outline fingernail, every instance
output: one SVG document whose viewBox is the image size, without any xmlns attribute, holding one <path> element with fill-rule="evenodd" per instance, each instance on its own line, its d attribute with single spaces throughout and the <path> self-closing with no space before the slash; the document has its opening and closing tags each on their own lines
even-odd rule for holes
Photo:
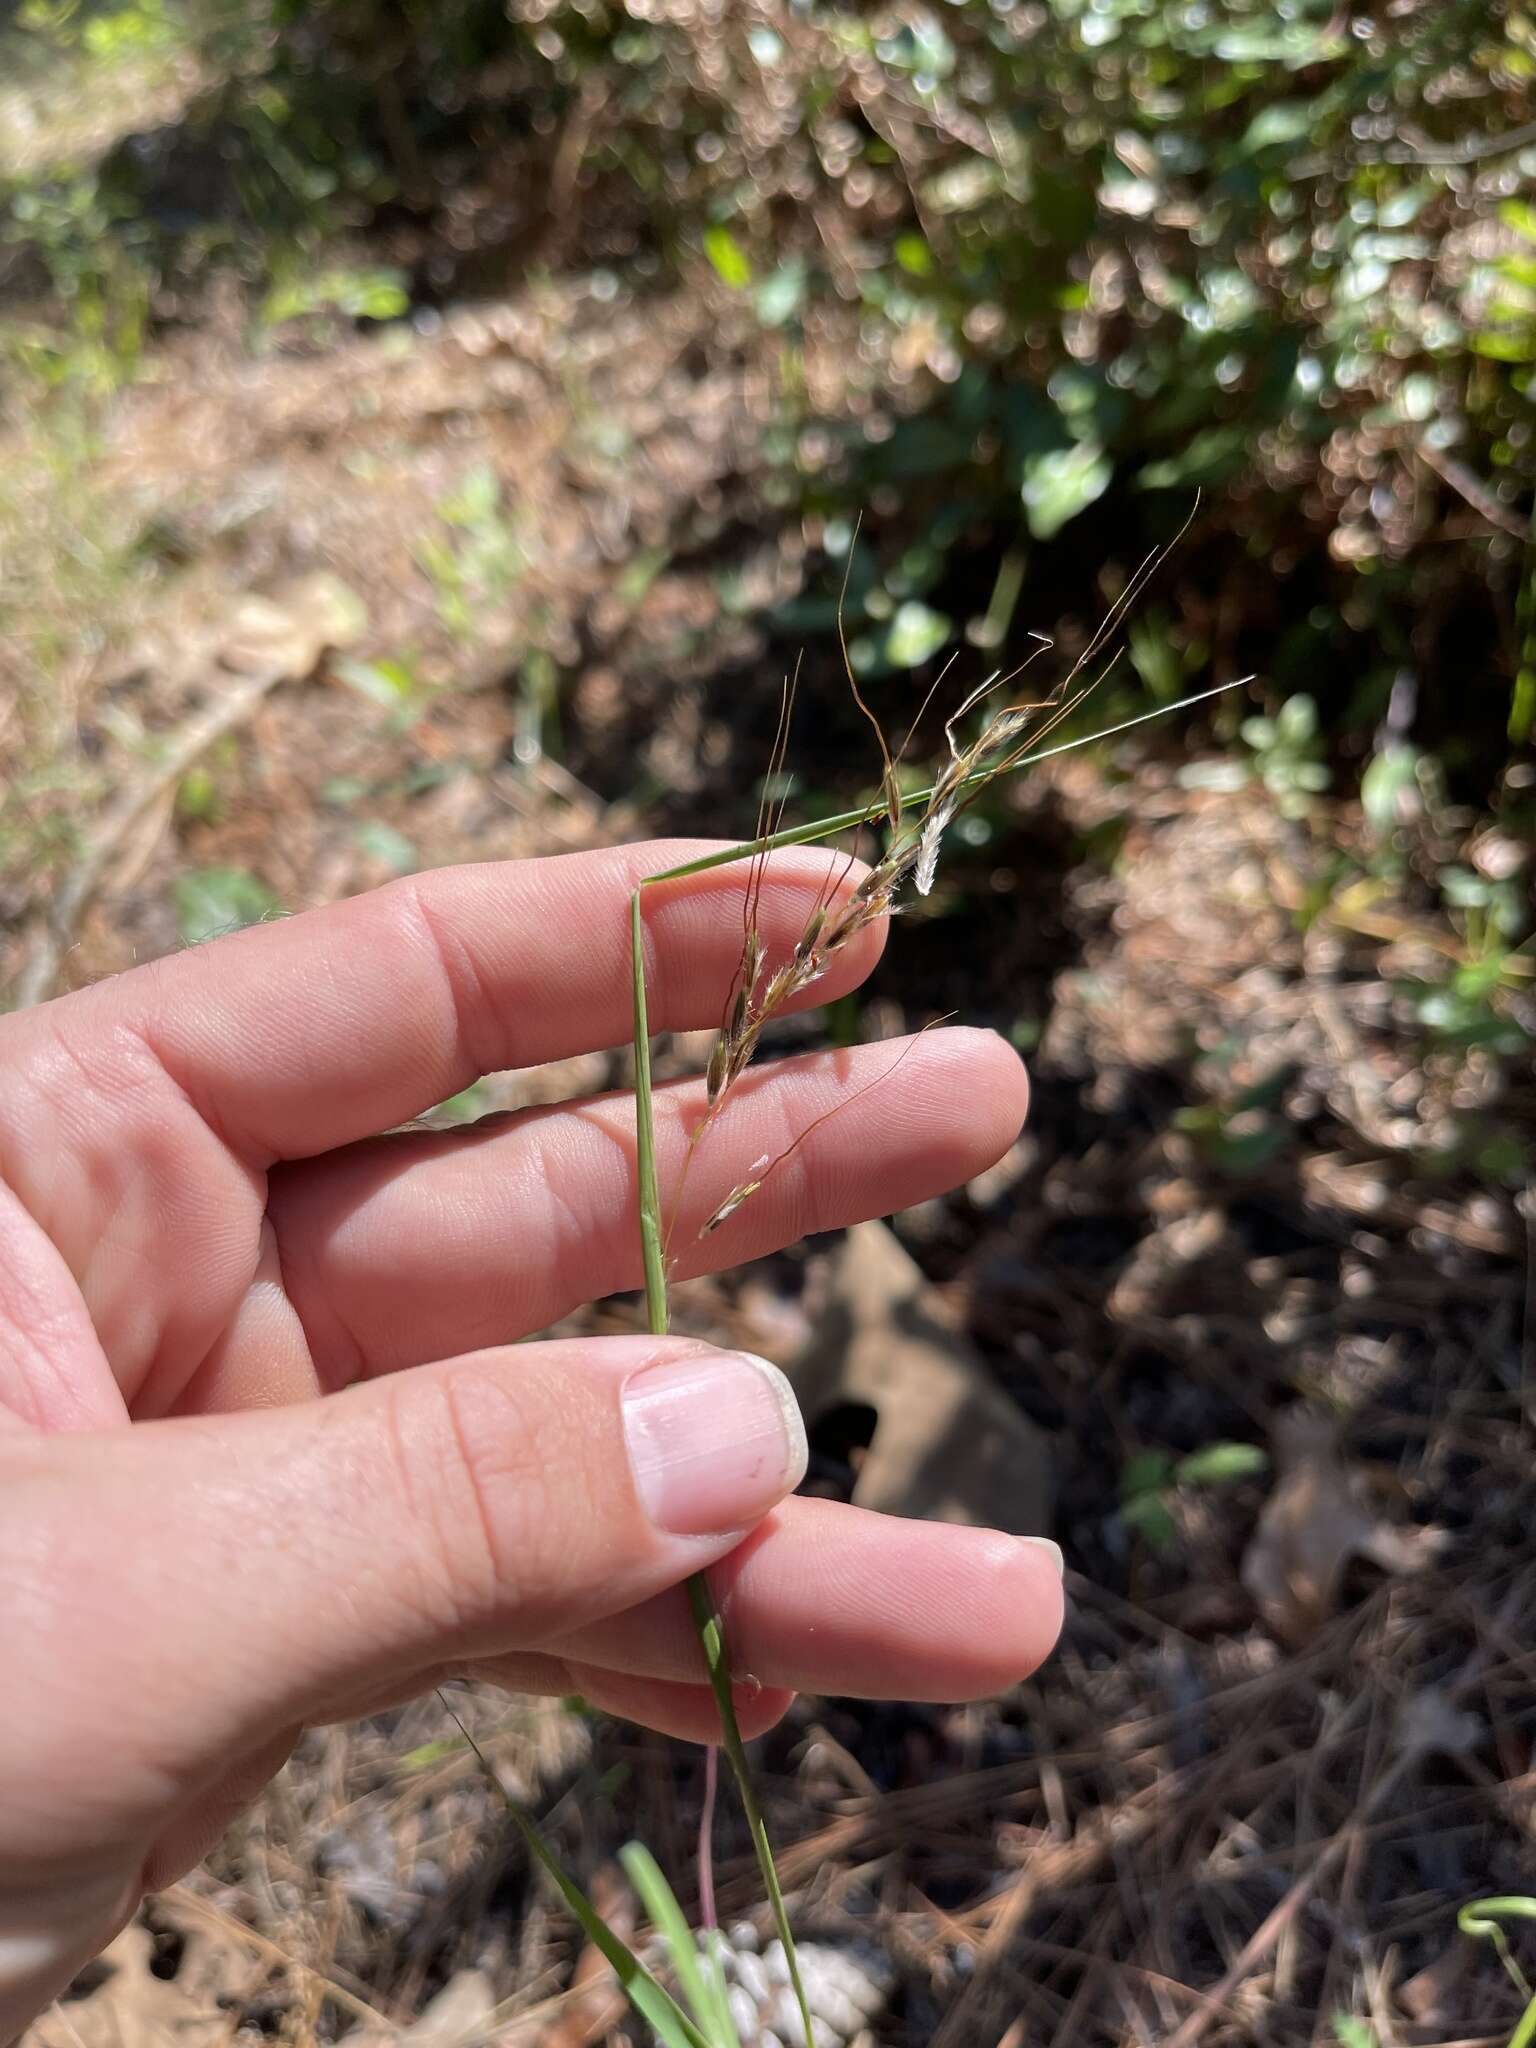
<svg viewBox="0 0 1536 2048">
<path fill-rule="evenodd" d="M 1049 1557 L 1058 1575 L 1064 1579 L 1064 1558 L 1061 1546 L 1049 1538 L 1032 1536 L 1020 1539 Z"/>
<path fill-rule="evenodd" d="M 628 1382 L 623 1391 L 624 1425 L 637 1492 L 650 1521 L 661 1531 L 682 1535 L 722 1534 L 751 1524 L 793 1489 L 805 1473 L 808 1453 L 804 1427 L 790 1383 L 772 1364 L 745 1351 L 693 1355 L 646 1368 Z"/>
</svg>

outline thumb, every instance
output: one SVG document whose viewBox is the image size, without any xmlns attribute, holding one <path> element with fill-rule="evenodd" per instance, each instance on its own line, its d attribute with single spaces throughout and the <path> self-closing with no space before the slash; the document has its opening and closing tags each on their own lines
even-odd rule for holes
<svg viewBox="0 0 1536 2048">
<path fill-rule="evenodd" d="M 37 1564 L 8 1631 L 22 1636 L 12 1670 L 34 1674 L 30 1726 L 10 1728 L 18 1696 L 0 1699 L 0 1754 L 28 1755 L 30 1787 L 52 1775 L 46 1755 L 76 1787 L 87 1755 L 95 1825 L 115 1834 L 146 1823 L 279 1732 L 446 1663 L 509 1652 L 638 1603 L 726 1554 L 803 1476 L 806 1439 L 788 1382 L 764 1361 L 671 1339 L 521 1344 L 395 1375 L 304 1406 L 217 1418 L 158 1422 L 106 1435 L 5 1440 L 6 1506 Z M 42 1855 L 60 1816 L 30 1798 Z"/>
</svg>

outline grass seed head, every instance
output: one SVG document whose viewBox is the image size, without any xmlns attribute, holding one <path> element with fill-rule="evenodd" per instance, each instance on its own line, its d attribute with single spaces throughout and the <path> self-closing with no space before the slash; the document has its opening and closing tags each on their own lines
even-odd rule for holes
<svg viewBox="0 0 1536 2048">
<path fill-rule="evenodd" d="M 749 1179 L 735 1186 L 701 1227 L 701 1235 L 710 1235 L 723 1225 L 762 1185 L 761 1180 Z"/>
<path fill-rule="evenodd" d="M 706 1084 L 707 1102 L 713 1105 L 725 1084 L 728 1065 L 728 1041 L 724 1035 L 719 1035 L 712 1049 L 707 1070 Z"/>
</svg>

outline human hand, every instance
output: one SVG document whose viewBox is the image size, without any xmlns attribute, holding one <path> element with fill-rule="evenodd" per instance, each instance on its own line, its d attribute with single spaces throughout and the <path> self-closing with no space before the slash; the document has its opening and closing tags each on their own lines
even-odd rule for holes
<svg viewBox="0 0 1536 2048">
<path fill-rule="evenodd" d="M 465 1130 L 380 1135 L 488 1073 L 628 1040 L 627 900 L 639 877 L 704 849 L 658 846 L 434 872 L 325 910 L 242 933 L 0 1022 L 0 2042 L 8 2041 L 154 1890 L 196 1861 L 285 1758 L 301 1725 L 374 1711 L 457 1674 L 563 1695 L 699 1740 L 718 1729 L 680 1581 L 709 1566 L 741 1670 L 743 1733 L 770 1726 L 796 1689 L 952 1700 L 999 1691 L 1042 1661 L 1061 1623 L 1060 1578 L 1048 1550 L 993 1533 L 902 1521 L 795 1497 L 806 1445 L 786 1384 L 770 1367 L 687 1340 L 638 1337 L 515 1344 L 586 1300 L 639 1284 L 632 1098 L 613 1095 L 488 1119 Z M 794 1058 L 752 1074 L 699 1152 L 677 1233 L 682 1273 L 756 1257 L 800 1236 L 909 1205 L 983 1169 L 1013 1141 L 1027 1100 L 1018 1060 L 989 1033 L 943 1029 L 914 1042 L 895 1087 L 859 1090 L 890 1067 L 890 1047 Z M 658 890 L 646 906 L 653 1030 L 713 1024 L 741 944 L 741 876 L 728 866 Z M 826 856 L 786 852 L 770 866 L 758 919 L 771 956 L 785 957 L 827 877 Z M 662 1186 L 674 1183 L 704 1089 L 689 1081 L 656 1092 Z M 700 1240 L 699 1226 L 734 1183 L 844 1098 L 725 1229 Z M 884 939 L 871 930 L 841 953 L 815 996 L 827 1001 L 863 979 Z"/>
</svg>

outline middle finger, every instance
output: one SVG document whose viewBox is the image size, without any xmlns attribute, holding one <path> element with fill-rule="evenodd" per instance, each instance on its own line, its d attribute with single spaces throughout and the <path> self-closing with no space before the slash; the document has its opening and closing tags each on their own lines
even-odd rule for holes
<svg viewBox="0 0 1536 2048">
<path fill-rule="evenodd" d="M 520 1338 L 548 1326 L 582 1303 L 640 1283 L 633 1098 L 623 1094 L 492 1118 L 464 1132 L 401 1133 L 275 1173 L 270 1202 L 285 1281 L 325 1387 Z M 750 1075 L 735 1091 L 689 1165 L 672 1240 L 680 1276 L 739 1263 L 806 1235 L 903 1208 L 984 1170 L 1016 1137 L 1028 1097 L 1023 1068 L 1007 1044 L 988 1032 L 951 1028 L 918 1038 L 787 1060 Z M 656 1124 L 664 1210 L 670 1208 L 705 1098 L 701 1083 L 689 1081 L 657 1091 Z M 764 1156 L 775 1159 L 803 1133 L 809 1134 L 719 1231 L 701 1236 L 703 1223 Z"/>
</svg>

